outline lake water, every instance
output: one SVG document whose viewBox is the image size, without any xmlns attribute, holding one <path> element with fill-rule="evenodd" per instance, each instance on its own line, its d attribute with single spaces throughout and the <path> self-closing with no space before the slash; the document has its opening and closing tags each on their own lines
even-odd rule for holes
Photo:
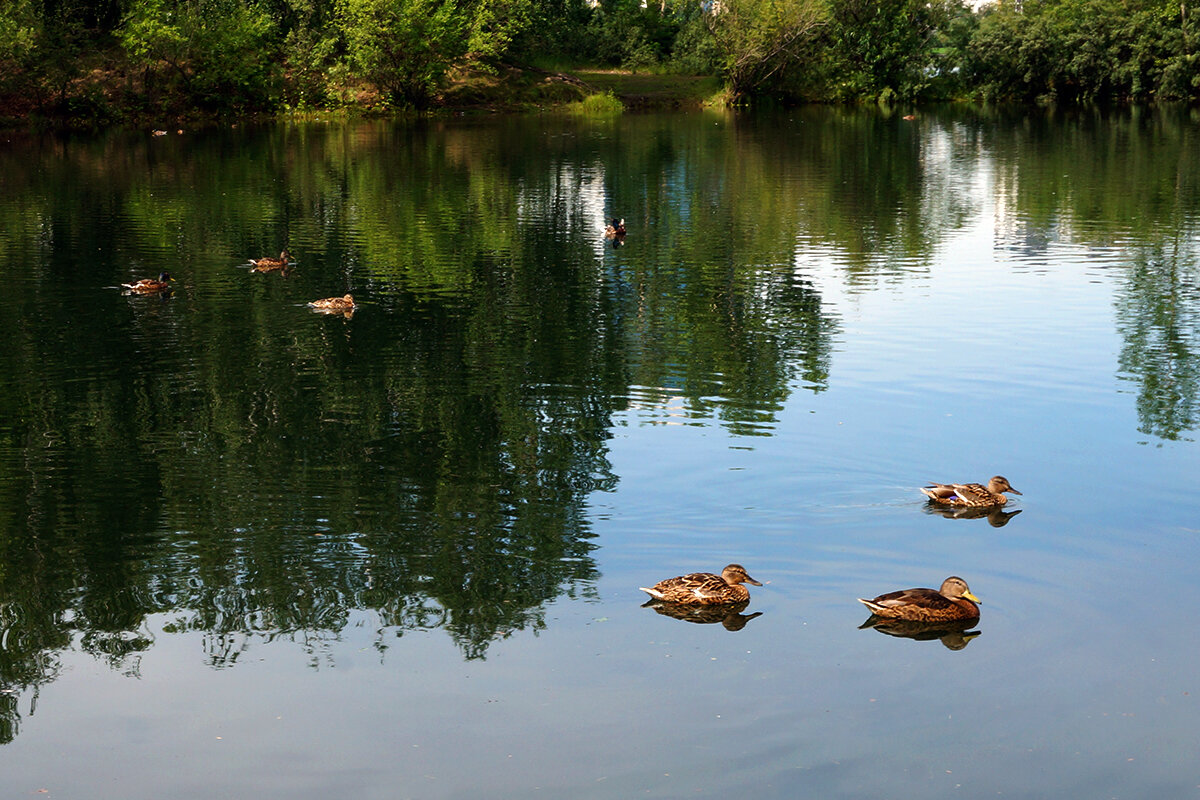
<svg viewBox="0 0 1200 800">
<path fill-rule="evenodd" d="M 5 798 L 682 798 L 1195 797 L 1200 791 L 1200 646 L 1190 609 L 1200 598 L 1200 117 L 1182 111 L 1012 116 L 930 111 L 910 121 L 872 111 L 810 109 L 765 116 L 694 114 L 593 121 L 551 117 L 302 125 L 86 136 L 0 134 L 0 675 L 0 788 Z M 912 640 L 858 627 L 868 615 L 855 598 L 940 581 L 961 574 L 983 602 L 976 635 Z M 655 613 L 637 586 L 734 561 L 763 583 L 739 618 L 696 624 Z M 928 481 L 981 481 L 999 472 L 1022 491 L 999 517 L 954 520 L 931 512 L 917 488 Z M 128 296 L 118 285 L 168 269 L 176 280 L 170 297 Z M 288 275 L 251 273 L 245 260 L 288 248 L 297 262 Z M 312 313 L 307 301 L 352 292 L 360 308 L 351 318 Z M 626 219 L 623 247 L 602 236 L 609 217 Z"/>
</svg>

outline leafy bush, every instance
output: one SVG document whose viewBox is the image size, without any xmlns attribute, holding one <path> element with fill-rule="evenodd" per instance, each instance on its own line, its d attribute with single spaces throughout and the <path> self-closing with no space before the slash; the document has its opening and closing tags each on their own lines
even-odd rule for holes
<svg viewBox="0 0 1200 800">
<path fill-rule="evenodd" d="M 231 0 L 136 0 L 119 31 L 120 40 L 131 61 L 144 69 L 148 83 L 163 75 L 173 99 L 209 111 L 253 111 L 275 106 L 280 48 L 275 25 L 270 15 L 258 5 Z"/>
<path fill-rule="evenodd" d="M 1194 43 L 1198 33 L 1186 7 L 1166 0 L 1030 0 L 1020 7 L 1002 6 L 989 9 L 980 18 L 978 28 L 964 49 L 963 63 L 966 83 L 986 98 L 1074 102 L 1088 102 L 1114 100 L 1195 99 L 1200 95 L 1200 77 Z"/>
<path fill-rule="evenodd" d="M 624 105 L 610 90 L 608 92 L 590 94 L 581 101 L 569 104 L 571 111 L 579 114 L 599 116 L 608 115 L 618 115 L 624 112 Z"/>
<path fill-rule="evenodd" d="M 822 55 L 839 77 L 834 94 L 846 98 L 915 98 L 926 89 L 934 72 L 934 55 L 939 33 L 950 21 L 955 0 L 840 0 L 832 5 L 831 21 L 824 34 L 825 49 Z"/>
<path fill-rule="evenodd" d="M 41 24 L 29 0 L 16 0 L 0 4 L 0 92 L 19 93 L 30 89 L 31 70 L 39 59 L 39 41 L 41 37 Z"/>
<path fill-rule="evenodd" d="M 285 44 L 285 60 L 286 74 L 285 91 L 287 103 L 292 109 L 303 110 L 322 107 L 330 101 L 331 89 L 330 73 L 334 69 L 337 40 L 331 36 L 324 36 L 313 27 L 299 26 L 289 32 Z"/>
<path fill-rule="evenodd" d="M 464 55 L 469 38 L 468 21 L 453 0 L 341 0 L 341 20 L 351 62 L 372 82 L 394 102 L 419 108 L 429 105 L 451 64 Z"/>
<path fill-rule="evenodd" d="M 681 23 L 673 44 L 669 65 L 673 69 L 684 74 L 713 74 L 717 72 L 721 54 L 705 23 L 697 4 L 695 13 L 687 14 Z"/>
<path fill-rule="evenodd" d="M 827 10 L 821 0 L 721 0 L 712 4 L 705 20 L 721 53 L 721 66 L 733 99 L 769 91 L 785 72 L 803 62 L 816 35 L 828 23 Z"/>
</svg>

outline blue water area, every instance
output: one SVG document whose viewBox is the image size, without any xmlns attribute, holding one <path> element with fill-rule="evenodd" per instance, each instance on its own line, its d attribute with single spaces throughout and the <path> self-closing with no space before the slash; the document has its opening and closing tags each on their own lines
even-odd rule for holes
<svg viewBox="0 0 1200 800">
<path fill-rule="evenodd" d="M 1180 797 L 1196 794 L 1198 640 L 1189 633 L 1200 528 L 1200 169 L 1195 118 L 1175 111 L 1013 117 L 958 110 L 900 116 L 822 108 L 771 114 L 635 115 L 600 121 L 545 117 L 261 126 L 171 134 L 11 135 L 0 148 L 0 342 L 0 787 L 6 797 L 119 798 L 829 797 Z M 961 575 L 981 601 L 979 620 L 949 630 L 871 629 L 859 599 L 940 582 Z M 745 608 L 708 615 L 659 613 L 637 587 L 734 562 L 762 582 Z M 1001 473 L 1022 493 L 991 514 L 942 513 L 918 491 L 929 482 L 983 482 Z M 120 285 L 168 268 L 172 292 L 139 297 Z M 296 261 L 287 272 L 252 273 L 248 260 L 288 248 Z M 308 302 L 352 292 L 358 308 L 351 314 L 315 314 Z M 611 217 L 626 219 L 625 237 L 604 237 Z"/>
</svg>

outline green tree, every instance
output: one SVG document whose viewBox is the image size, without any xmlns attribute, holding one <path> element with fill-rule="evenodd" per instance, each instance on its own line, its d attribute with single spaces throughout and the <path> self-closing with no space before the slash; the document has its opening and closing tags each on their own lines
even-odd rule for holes
<svg viewBox="0 0 1200 800">
<path fill-rule="evenodd" d="M 0 5 L 0 91 L 16 95 L 41 112 L 68 114 L 82 109 L 72 107 L 70 91 L 73 83 L 83 72 L 83 60 L 90 55 L 94 47 L 79 18 L 60 7 L 48 10 L 31 0 L 11 0 Z"/>
<path fill-rule="evenodd" d="M 1072 102 L 1088 102 L 1113 100 L 1194 99 L 1200 95 L 1200 77 L 1195 49 L 1194 15 L 1184 3 L 1176 5 L 1172 0 L 1030 0 L 1020 5 L 1002 5 L 986 9 L 965 49 L 962 62 L 967 84 L 985 98 Z"/>
<path fill-rule="evenodd" d="M 808 52 L 816 34 L 827 22 L 827 12 L 820 0 L 714 0 L 706 13 L 707 25 L 721 53 L 721 66 L 733 99 L 765 91 L 783 71 L 800 64 Z"/>
<path fill-rule="evenodd" d="M 29 0 L 13 0 L 0 5 L 0 92 L 17 92 L 23 88 L 28 77 L 28 69 L 36 58 L 40 29 L 40 25 Z"/>
<path fill-rule="evenodd" d="M 467 18 L 454 0 L 342 0 L 341 20 L 351 62 L 393 102 L 423 108 L 429 105 L 450 66 L 466 54 L 470 35 Z"/>
<path fill-rule="evenodd" d="M 957 0 L 836 0 L 831 6 L 831 21 L 825 32 L 824 59 L 837 77 L 832 88 L 837 96 L 846 98 L 889 97 L 914 98 L 925 90 L 933 77 L 939 33 L 947 27 Z"/>
<path fill-rule="evenodd" d="M 240 0 L 136 0 L 119 33 L 121 43 L 134 64 L 143 68 L 147 83 L 152 85 L 156 77 L 164 76 L 174 101 L 212 111 L 253 111 L 267 109 L 275 104 L 279 49 L 276 26 L 270 15 L 260 6 Z"/>
</svg>

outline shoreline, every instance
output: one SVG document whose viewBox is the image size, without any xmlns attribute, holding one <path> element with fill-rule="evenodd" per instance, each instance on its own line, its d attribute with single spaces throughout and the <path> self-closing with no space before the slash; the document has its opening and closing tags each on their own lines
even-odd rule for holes
<svg viewBox="0 0 1200 800">
<path fill-rule="evenodd" d="M 587 97 L 610 94 L 622 106 L 615 113 L 666 110 L 695 110 L 724 104 L 724 90 L 720 79 L 714 76 L 635 72 L 615 69 L 585 68 L 555 71 L 526 67 L 508 67 L 494 71 L 464 70 L 455 71 L 434 104 L 423 110 L 391 106 L 370 86 L 349 86 L 336 102 L 311 106 L 284 105 L 277 110 L 248 110 L 243 113 L 211 113 L 179 107 L 150 111 L 137 107 L 144 98 L 129 91 L 127 76 L 121 70 L 95 71 L 73 83 L 69 91 L 50 108 L 39 107 L 34 98 L 16 96 L 0 97 L 0 129 L 96 130 L 114 128 L 174 130 L 184 127 L 236 124 L 253 124 L 290 119 L 379 119 L 421 116 L 515 113 L 589 113 L 579 109 Z"/>
</svg>

